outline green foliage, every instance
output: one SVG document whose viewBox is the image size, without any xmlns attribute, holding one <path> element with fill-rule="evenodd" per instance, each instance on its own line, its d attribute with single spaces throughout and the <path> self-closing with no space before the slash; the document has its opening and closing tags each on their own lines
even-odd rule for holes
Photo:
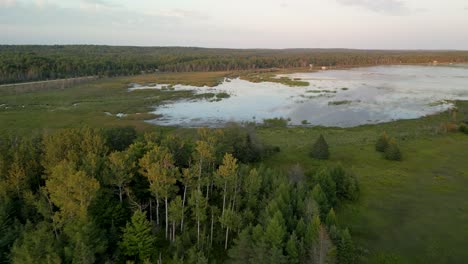
<svg viewBox="0 0 468 264">
<path fill-rule="evenodd" d="M 169 136 L 158 133 L 146 134 L 130 144 L 127 136 L 112 142 L 105 138 L 109 131 L 85 129 L 69 129 L 49 134 L 43 138 L 44 151 L 22 156 L 18 154 L 36 150 L 28 144 L 19 152 L 13 144 L 6 147 L 0 143 L 1 171 L 17 173 L 18 184 L 2 185 L 0 201 L 8 206 L 0 216 L 0 228 L 4 236 L 0 237 L 1 254 L 16 263 L 31 263 L 36 259 L 42 263 L 93 263 L 120 262 L 150 263 L 154 262 L 193 263 L 223 262 L 244 263 L 299 263 L 311 257 L 310 246 L 326 245 L 327 234 L 320 222 L 320 216 L 329 212 L 331 204 L 340 203 L 337 182 L 347 183 L 348 174 L 333 173 L 327 169 L 320 170 L 314 177 L 308 178 L 299 164 L 287 173 L 267 168 L 261 164 L 251 165 L 243 164 L 232 154 L 242 155 L 240 149 L 250 149 L 235 144 L 237 132 L 229 140 L 230 135 L 221 130 L 200 129 L 196 140 L 188 136 L 182 136 L 180 131 Z M 239 138 L 254 146 L 256 140 L 249 131 Z M 45 177 L 34 183 L 32 175 L 43 171 Z M 38 157 L 46 169 L 30 161 Z M 330 246 L 320 248 L 323 254 L 332 252 Z M 342 190 L 345 194 L 349 189 L 347 184 Z M 22 221 L 31 223 L 24 226 Z"/>
<path fill-rule="evenodd" d="M 137 137 L 135 128 L 127 126 L 127 127 L 108 128 L 103 131 L 104 137 L 106 141 L 106 144 L 109 146 L 110 150 L 117 151 L 122 151 L 126 149 L 133 143 L 136 138 Z"/>
<path fill-rule="evenodd" d="M 321 134 L 313 145 L 312 150 L 310 154 L 313 158 L 325 160 L 329 158 L 330 153 L 329 152 L 329 147 L 322 134 Z"/>
<path fill-rule="evenodd" d="M 460 123 L 459 128 L 459 130 L 463 133 L 468 134 L 468 124 L 466 123 Z"/>
<path fill-rule="evenodd" d="M 324 194 L 327 198 L 329 205 L 333 207 L 336 206 L 337 202 L 338 202 L 337 197 L 337 188 L 336 183 L 334 179 L 327 168 L 322 168 L 322 169 L 318 171 L 315 175 L 315 181 L 321 188 Z"/>
<path fill-rule="evenodd" d="M 350 234 L 348 229 L 345 229 L 342 233 L 340 242 L 338 244 L 338 255 L 337 257 L 338 263 L 349 264 L 357 263 L 357 259 L 356 250 Z"/>
<path fill-rule="evenodd" d="M 14 204 L 9 201 L 7 202 L 3 200 L 0 204 L 0 263 L 7 263 L 8 258 L 11 248 L 13 244 L 17 238 L 21 233 L 21 226 L 17 218 L 14 217 Z"/>
<path fill-rule="evenodd" d="M 321 224 L 320 217 L 318 216 L 314 216 L 312 221 L 307 225 L 306 233 L 304 241 L 306 246 L 306 248 L 310 248 L 319 241 L 319 235 Z"/>
<path fill-rule="evenodd" d="M 320 211 L 320 215 L 323 217 L 325 217 L 325 216 L 331 207 L 326 194 L 323 191 L 320 185 L 321 184 L 316 184 L 314 188 L 313 187 L 312 195 L 314 199 L 317 203 L 319 206 Z"/>
<path fill-rule="evenodd" d="M 107 247 L 107 238 L 102 230 L 92 221 L 74 221 L 65 224 L 63 232 L 66 238 L 67 244 L 64 248 L 64 253 L 66 262 L 77 263 L 86 263 L 91 264 L 99 261 Z"/>
<path fill-rule="evenodd" d="M 385 150 L 385 151 L 384 155 L 387 160 L 399 161 L 402 159 L 402 155 L 398 146 L 395 140 L 391 140 L 389 143 L 388 147 Z"/>
<path fill-rule="evenodd" d="M 375 146 L 376 151 L 382 152 L 386 152 L 385 151 L 389 144 L 390 139 L 386 133 L 383 133 L 377 140 Z"/>
<path fill-rule="evenodd" d="M 336 216 L 335 212 L 333 208 L 332 207 L 327 215 L 325 222 L 328 228 L 333 227 L 331 226 L 336 226 L 337 224 Z"/>
<path fill-rule="evenodd" d="M 73 163 L 66 162 L 62 162 L 51 169 L 51 172 L 46 182 L 46 189 L 50 197 L 50 201 L 58 207 L 61 210 L 55 214 L 54 219 L 58 222 L 65 222 L 71 220 L 86 220 L 88 215 L 88 208 L 96 195 L 100 186 L 97 180 L 87 175 L 82 171 L 76 171 Z"/>
<path fill-rule="evenodd" d="M 287 127 L 288 123 L 288 120 L 283 118 L 271 118 L 269 119 L 264 119 L 263 122 L 264 126 L 271 127 Z"/>
<path fill-rule="evenodd" d="M 154 249 L 156 238 L 152 233 L 152 226 L 150 222 L 146 219 L 146 214 L 140 211 L 136 211 L 132 217 L 130 223 L 127 223 L 123 233 L 121 242 L 119 244 L 120 249 L 121 247 L 122 252 L 125 256 L 134 257 L 142 261 L 148 259 L 155 253 Z"/>
<path fill-rule="evenodd" d="M 284 230 L 284 220 L 282 215 L 280 211 L 277 211 L 274 216 L 269 222 L 267 225 L 264 236 L 266 241 L 273 247 L 279 248 L 282 247 L 283 241 L 285 237 L 286 233 L 286 230 Z"/>
<path fill-rule="evenodd" d="M 230 258 L 231 263 L 236 263 L 240 264 L 249 263 L 249 261 L 252 257 L 253 251 L 253 247 L 251 239 L 251 228 L 248 227 L 240 232 L 238 237 L 234 240 L 232 248 L 229 250 L 228 254 Z"/>
<path fill-rule="evenodd" d="M 224 71 L 279 68 L 306 67 L 310 64 L 317 65 L 354 65 L 417 63 L 425 63 L 436 60 L 441 62 L 466 61 L 466 51 L 397 51 L 338 50 L 334 49 L 328 50 L 304 49 L 276 50 L 245 49 L 241 50 L 229 49 L 206 49 L 187 47 L 139 47 L 80 45 L 56 45 L 52 46 L 28 45 L 0 45 L 0 84 L 3 83 L 96 75 L 105 76 L 130 75 L 138 74 L 142 72 L 151 73 L 158 71 L 186 72 L 195 71 Z M 274 79 L 273 81 L 295 85 L 306 85 L 303 81 L 293 80 Z"/>
<path fill-rule="evenodd" d="M 60 256 L 59 248 L 56 242 L 51 225 L 45 222 L 41 222 L 35 227 L 30 223 L 27 224 L 25 230 L 20 238 L 15 243 L 12 249 L 11 260 L 13 264 L 29 264 L 40 263 L 59 264 L 63 262 Z"/>
<path fill-rule="evenodd" d="M 358 182 L 356 177 L 353 173 L 349 171 L 344 169 L 342 165 L 338 165 L 327 169 L 335 183 L 336 187 L 336 195 L 338 199 L 343 200 L 349 200 L 353 201 L 359 198 L 360 191 Z"/>
<path fill-rule="evenodd" d="M 295 264 L 299 263 L 299 255 L 300 257 L 298 246 L 300 246 L 299 243 L 298 239 L 295 233 L 296 232 L 293 232 L 290 237 L 286 244 L 286 249 L 285 247 L 286 252 L 288 255 L 288 263 Z"/>
</svg>

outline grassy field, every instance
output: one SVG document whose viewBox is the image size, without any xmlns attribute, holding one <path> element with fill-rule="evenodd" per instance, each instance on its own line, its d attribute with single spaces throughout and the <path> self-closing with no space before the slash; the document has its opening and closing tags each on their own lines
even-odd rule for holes
<svg viewBox="0 0 468 264">
<path fill-rule="evenodd" d="M 357 244 L 364 250 L 364 263 L 468 263 L 468 136 L 458 132 L 446 133 L 440 126 L 451 119 L 448 112 L 418 119 L 349 128 L 299 127 L 291 128 L 260 127 L 257 132 L 264 142 L 281 147 L 281 152 L 266 160 L 267 165 L 286 170 L 298 162 L 308 173 L 327 163 L 340 163 L 349 168 L 358 176 L 362 192 L 361 199 L 357 202 L 337 208 L 339 221 L 344 226 L 349 226 Z M 134 126 L 140 131 L 159 129 L 141 121 L 155 117 L 147 113 L 162 101 L 193 97 L 193 92 L 146 90 L 127 92 L 129 83 L 159 83 L 174 84 L 179 83 L 200 86 L 213 86 L 232 73 L 220 72 L 202 73 L 159 74 L 98 80 L 64 89 L 42 90 L 13 94 L 0 91 L 0 132 L 29 133 L 34 130 L 74 127 L 86 125 L 93 127 Z M 403 162 L 386 161 L 374 148 L 375 139 L 384 131 L 397 139 L 403 154 Z M 319 161 L 311 159 L 308 154 L 311 146 L 319 134 L 323 134 L 330 145 L 331 157 L 330 161 Z M 271 78 L 271 72 L 257 73 L 235 73 L 246 78 Z M 468 109 L 468 102 L 457 102 L 460 109 Z M 126 117 L 115 117 L 116 113 L 127 113 Z M 464 118 L 460 113 L 459 119 Z"/>
<path fill-rule="evenodd" d="M 459 132 L 443 133 L 439 125 L 449 119 L 447 112 L 441 114 L 414 120 L 407 120 L 345 129 L 337 128 L 277 128 L 259 129 L 259 135 L 268 143 L 280 146 L 281 152 L 267 161 L 269 166 L 276 166 L 285 170 L 298 162 L 307 171 L 313 171 L 326 163 L 340 163 L 349 168 L 358 176 L 362 193 L 360 201 L 337 208 L 339 221 L 342 225 L 350 227 L 355 239 L 364 252 L 363 263 L 467 263 L 468 259 L 468 192 L 468 136 Z M 374 150 L 375 139 L 384 131 L 397 139 L 403 154 L 403 161 L 399 162 L 385 160 L 382 155 Z M 319 134 L 323 134 L 330 145 L 331 159 L 326 162 L 314 160 L 308 156 L 312 144 Z M 460 107 L 468 107 L 467 103 L 460 103 Z"/>
<path fill-rule="evenodd" d="M 129 83 L 159 83 L 176 84 L 178 79 L 183 83 L 198 86 L 214 86 L 227 74 L 223 72 L 195 73 L 147 75 L 106 79 L 102 79 L 63 89 L 51 89 L 30 91 L 18 93 L 0 89 L 0 132 L 10 130 L 20 133 L 28 133 L 32 130 L 43 129 L 51 129 L 63 127 L 75 127 L 83 125 L 89 125 L 94 127 L 125 126 L 129 125 L 137 127 L 140 131 L 153 128 L 141 120 L 156 118 L 149 114 L 153 106 L 161 104 L 161 102 L 184 98 L 191 98 L 195 95 L 189 91 L 140 90 L 128 92 Z M 124 112 L 128 116 L 120 118 L 114 115 Z"/>
</svg>

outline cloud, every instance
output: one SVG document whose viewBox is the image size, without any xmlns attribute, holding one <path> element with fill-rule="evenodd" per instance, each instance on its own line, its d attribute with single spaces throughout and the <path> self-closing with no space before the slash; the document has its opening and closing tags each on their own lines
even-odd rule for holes
<svg viewBox="0 0 468 264">
<path fill-rule="evenodd" d="M 17 3 L 17 1 L 15 0 L 0 0 L 0 7 L 11 7 L 16 5 Z"/>
<path fill-rule="evenodd" d="M 374 12 L 392 15 L 405 15 L 410 13 L 411 11 L 406 5 L 403 1 L 397 0 L 335 0 L 340 4 L 348 6 L 355 6 L 364 8 Z"/>
<path fill-rule="evenodd" d="M 115 3 L 111 3 L 107 1 L 103 0 L 81 0 L 82 7 L 83 6 L 88 7 L 96 9 L 115 8 L 120 7 L 120 5 Z"/>
<path fill-rule="evenodd" d="M 22 27 L 28 27 L 36 33 L 45 30 L 52 30 L 58 28 L 67 28 L 80 34 L 86 35 L 88 31 L 95 31 L 108 32 L 111 30 L 126 30 L 130 31 L 135 30 L 140 32 L 147 31 L 153 31 L 157 29 L 163 31 L 195 27 L 198 23 L 206 23 L 207 16 L 201 13 L 178 9 L 173 9 L 167 12 L 153 12 L 149 13 L 142 11 L 130 10 L 118 5 L 107 5 L 105 1 L 101 0 L 80 0 L 78 6 L 60 6 L 51 1 L 45 0 L 37 0 L 33 2 L 25 3 L 19 3 L 12 5 L 10 0 L 0 0 L 0 7 L 8 2 L 9 8 L 0 8 L 0 25 Z M 63 23 L 57 23 L 57 21 L 63 21 Z"/>
</svg>

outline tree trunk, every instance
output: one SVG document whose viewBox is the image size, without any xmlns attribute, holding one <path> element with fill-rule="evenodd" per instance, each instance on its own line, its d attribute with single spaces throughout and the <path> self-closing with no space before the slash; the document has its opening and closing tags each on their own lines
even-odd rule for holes
<svg viewBox="0 0 468 264">
<path fill-rule="evenodd" d="M 225 183 L 223 197 L 223 205 L 222 212 L 222 216 L 224 216 L 225 208 L 226 196 L 227 182 L 225 179 Z"/>
<path fill-rule="evenodd" d="M 187 186 L 185 184 L 184 187 L 184 192 L 183 197 L 182 212 L 183 212 L 181 222 L 181 232 L 183 232 L 184 218 L 185 215 L 184 212 L 185 205 L 186 195 Z"/>
<path fill-rule="evenodd" d="M 225 246 L 225 250 L 227 250 L 228 241 L 229 227 L 227 227 L 226 230 L 226 235 Z"/>
<path fill-rule="evenodd" d="M 122 191 L 123 193 L 122 188 L 122 186 L 117 187 L 119 188 L 119 199 L 121 204 L 123 200 L 123 198 L 122 195 L 123 197 Z"/>
<path fill-rule="evenodd" d="M 169 198 L 165 197 L 165 217 L 166 233 L 166 240 L 168 237 L 168 199 Z"/>
<path fill-rule="evenodd" d="M 156 196 L 157 207 L 156 205 L 156 220 L 158 227 L 159 225 L 159 200 Z"/>
<path fill-rule="evenodd" d="M 202 173 L 202 166 L 203 160 L 202 158 L 200 159 L 199 168 L 198 183 L 198 189 L 200 192 L 200 181 Z"/>
<path fill-rule="evenodd" d="M 197 216 L 197 246 L 199 246 L 199 242 L 200 228 L 200 222 Z"/>
<path fill-rule="evenodd" d="M 152 200 L 151 197 L 149 201 L 150 211 L 149 209 L 150 217 L 150 218 L 151 223 L 153 219 L 152 218 L 152 213 L 153 215 L 152 210 Z"/>
<path fill-rule="evenodd" d="M 208 204 L 209 194 L 209 183 L 208 181 L 206 188 L 206 204 Z"/>
<path fill-rule="evenodd" d="M 174 243 L 175 242 L 175 238 L 176 230 L 175 232 L 176 228 L 176 223 L 177 222 L 173 221 L 173 237 L 172 235 Z"/>
<path fill-rule="evenodd" d="M 212 209 L 211 227 L 210 242 L 210 247 L 212 246 L 213 236 L 214 220 L 214 214 Z"/>
<path fill-rule="evenodd" d="M 235 190 L 233 199 L 232 210 L 235 210 L 235 206 L 237 193 L 237 186 L 238 188 L 237 183 L 237 178 L 236 176 Z"/>
</svg>

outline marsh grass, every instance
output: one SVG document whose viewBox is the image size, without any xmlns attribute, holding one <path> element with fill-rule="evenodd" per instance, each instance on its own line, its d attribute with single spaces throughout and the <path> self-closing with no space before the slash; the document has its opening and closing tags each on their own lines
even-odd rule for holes
<svg viewBox="0 0 468 264">
<path fill-rule="evenodd" d="M 258 128 L 259 137 L 267 143 L 280 147 L 281 152 L 266 160 L 267 165 L 286 171 L 297 163 L 304 168 L 306 174 L 313 172 L 326 164 L 340 163 L 354 172 L 358 177 L 362 194 L 359 201 L 336 208 L 338 219 L 341 225 L 349 227 L 354 238 L 365 253 L 362 259 L 362 263 L 379 263 L 383 259 L 396 260 L 388 263 L 464 263 L 468 256 L 466 249 L 466 233 L 460 230 L 468 230 L 468 195 L 466 191 L 468 187 L 468 136 L 460 132 L 439 133 L 440 123 L 451 122 L 446 112 L 411 120 L 403 120 L 375 125 L 367 125 L 351 128 L 316 127 Z M 375 151 L 375 140 L 385 131 L 397 139 L 404 158 L 401 162 L 384 160 L 381 153 Z M 308 154 L 313 143 L 321 133 L 325 136 L 330 148 L 330 160 L 321 161 L 310 158 Z M 455 102 L 461 113 L 468 108 L 468 102 Z"/>
</svg>

